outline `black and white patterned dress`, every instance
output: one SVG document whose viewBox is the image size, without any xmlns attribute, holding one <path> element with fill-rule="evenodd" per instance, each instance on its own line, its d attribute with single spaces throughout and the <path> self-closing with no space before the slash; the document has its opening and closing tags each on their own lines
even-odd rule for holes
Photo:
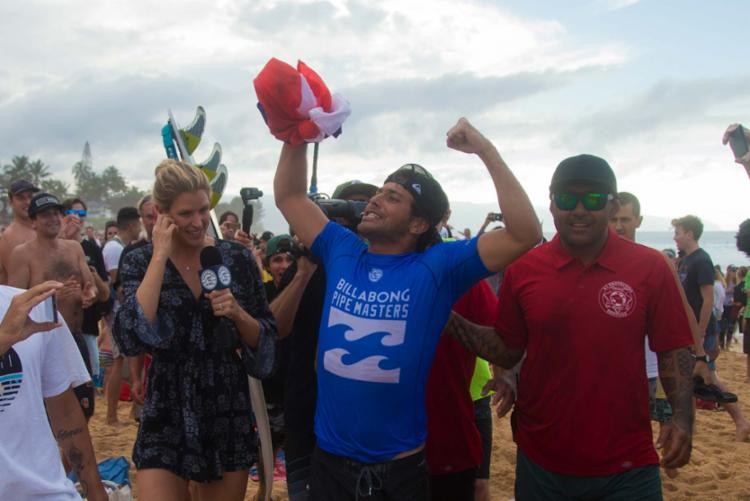
<svg viewBox="0 0 750 501">
<path fill-rule="evenodd" d="M 209 300 L 204 297 L 196 298 L 171 261 L 167 262 L 159 299 L 156 325 L 150 325 L 136 299 L 136 293 L 154 252 L 151 244 L 130 252 L 125 258 L 119 272 L 125 300 L 116 316 L 114 336 L 125 355 L 132 356 L 148 351 L 153 357 L 148 376 L 147 394 L 132 458 L 138 469 L 161 468 L 187 479 L 204 482 L 221 479 L 223 472 L 248 469 L 255 460 L 257 445 L 251 422 L 251 411 L 246 373 L 261 378 L 271 374 L 274 365 L 276 334 L 275 321 L 269 309 L 258 268 L 252 255 L 243 247 L 232 242 L 218 241 L 216 246 L 232 273 L 232 293 L 242 307 L 260 323 L 259 346 L 254 350 L 241 341 L 233 323 L 228 320 L 223 326 L 213 314 Z"/>
</svg>

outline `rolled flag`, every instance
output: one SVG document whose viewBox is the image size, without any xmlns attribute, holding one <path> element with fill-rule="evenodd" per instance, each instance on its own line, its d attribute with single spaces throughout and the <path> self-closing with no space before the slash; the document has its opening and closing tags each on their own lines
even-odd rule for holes
<svg viewBox="0 0 750 501">
<path fill-rule="evenodd" d="M 273 136 L 292 145 L 297 145 L 307 142 L 319 142 L 329 136 L 337 137 L 341 132 L 341 126 L 351 112 L 349 103 L 339 94 L 332 95 L 320 76 L 300 60 L 296 69 L 286 63 L 272 57 L 253 81 L 258 101 L 258 107 Z"/>
</svg>

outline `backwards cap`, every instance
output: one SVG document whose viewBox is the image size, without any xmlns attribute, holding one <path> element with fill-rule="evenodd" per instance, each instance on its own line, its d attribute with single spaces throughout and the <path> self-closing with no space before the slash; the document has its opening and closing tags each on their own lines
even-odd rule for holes
<svg viewBox="0 0 750 501">
<path fill-rule="evenodd" d="M 416 215 L 425 218 L 432 228 L 442 220 L 449 207 L 448 199 L 440 185 L 427 170 L 417 164 L 410 163 L 404 165 L 388 176 L 385 182 L 393 182 L 405 188 L 415 199 Z"/>
</svg>

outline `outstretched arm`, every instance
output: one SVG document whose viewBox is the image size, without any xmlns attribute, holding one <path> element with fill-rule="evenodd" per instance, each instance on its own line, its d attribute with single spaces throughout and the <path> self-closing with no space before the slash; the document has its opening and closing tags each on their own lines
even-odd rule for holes
<svg viewBox="0 0 750 501">
<path fill-rule="evenodd" d="M 329 220 L 317 205 L 307 197 L 306 191 L 307 171 L 307 145 L 293 146 L 284 143 L 274 179 L 274 193 L 275 203 L 298 237 L 305 246 L 310 247 Z"/>
<path fill-rule="evenodd" d="M 478 325 L 470 322 L 458 314 L 452 311 L 444 330 L 458 340 L 466 349 L 493 364 L 508 369 L 514 367 L 523 356 L 524 349 L 515 349 L 507 347 L 493 327 Z"/>
<path fill-rule="evenodd" d="M 528 197 L 520 184 L 501 157 L 494 145 L 464 118 L 460 118 L 458 122 L 448 133 L 447 143 L 449 147 L 467 153 L 476 154 L 483 162 L 487 168 L 494 184 L 501 212 L 504 218 L 505 228 L 485 233 L 480 236 L 478 242 L 478 251 L 485 266 L 492 271 L 499 271 L 535 245 L 542 239 L 541 227 Z"/>
</svg>

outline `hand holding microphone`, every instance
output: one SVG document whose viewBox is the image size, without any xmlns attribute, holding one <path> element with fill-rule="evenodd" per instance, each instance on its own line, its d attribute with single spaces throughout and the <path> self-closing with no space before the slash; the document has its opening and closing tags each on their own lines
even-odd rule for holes
<svg viewBox="0 0 750 501">
<path fill-rule="evenodd" d="M 226 317 L 232 320 L 236 320 L 237 316 L 240 312 L 240 308 L 232 294 L 230 289 L 218 289 L 206 294 L 209 299 L 210 300 L 214 315 L 220 317 Z"/>
<path fill-rule="evenodd" d="M 214 247 L 205 247 L 201 252 L 200 258 L 201 264 L 200 280 L 203 291 L 206 296 L 210 301 L 214 315 L 218 317 L 225 317 L 231 320 L 236 320 L 241 310 L 230 289 L 232 281 L 231 272 L 228 267 L 223 264 L 220 252 Z"/>
</svg>

